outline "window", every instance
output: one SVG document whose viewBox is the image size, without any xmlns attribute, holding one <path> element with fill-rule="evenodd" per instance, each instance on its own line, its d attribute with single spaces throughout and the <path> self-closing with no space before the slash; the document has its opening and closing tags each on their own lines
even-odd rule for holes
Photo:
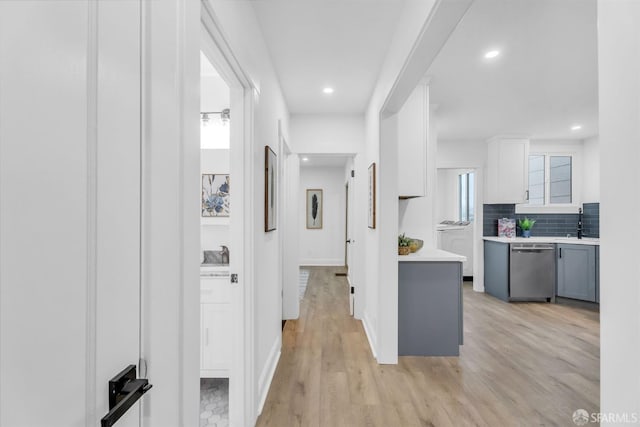
<svg viewBox="0 0 640 427">
<path fill-rule="evenodd" d="M 474 200 L 474 172 L 466 173 L 458 175 L 458 189 L 459 221 L 473 221 L 474 217 L 474 209 L 475 205 Z"/>
<path fill-rule="evenodd" d="M 529 186 L 528 190 L 529 198 L 529 205 L 536 205 L 541 206 L 555 204 L 572 204 L 572 156 L 562 156 L 538 154 L 529 155 Z"/>
</svg>

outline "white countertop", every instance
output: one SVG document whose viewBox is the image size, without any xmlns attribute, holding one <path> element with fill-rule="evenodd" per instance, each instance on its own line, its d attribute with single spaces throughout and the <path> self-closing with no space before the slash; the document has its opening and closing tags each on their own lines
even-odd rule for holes
<svg viewBox="0 0 640 427">
<path fill-rule="evenodd" d="M 398 262 L 465 262 L 467 257 L 438 249 L 430 248 L 424 248 L 417 252 L 406 255 L 398 255 Z"/>
<path fill-rule="evenodd" d="M 575 237 L 532 237 L 528 238 L 518 237 L 512 238 L 486 236 L 482 238 L 487 241 L 491 241 L 503 243 L 552 243 L 588 245 L 599 246 L 601 242 L 596 238 L 588 238 L 578 239 Z"/>
<path fill-rule="evenodd" d="M 229 277 L 229 265 L 201 265 L 200 272 L 200 277 Z"/>
</svg>

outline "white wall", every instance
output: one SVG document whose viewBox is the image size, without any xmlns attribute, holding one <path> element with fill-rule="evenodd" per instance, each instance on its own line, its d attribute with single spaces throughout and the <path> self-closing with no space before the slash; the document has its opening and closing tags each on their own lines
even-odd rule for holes
<svg viewBox="0 0 640 427">
<path fill-rule="evenodd" d="M 229 226 L 228 224 L 229 218 L 201 218 L 201 250 L 219 250 L 221 245 L 229 246 Z M 230 174 L 230 151 L 227 149 L 201 149 L 201 163 L 200 174 Z M 232 206 L 230 210 L 230 215 L 235 215 Z M 233 187 L 231 187 L 231 192 L 233 191 Z"/>
<path fill-rule="evenodd" d="M 587 203 L 600 202 L 600 146 L 598 137 L 593 137 L 583 141 L 583 164 L 582 185 L 583 189 L 582 196 L 582 202 Z"/>
<path fill-rule="evenodd" d="M 254 377 L 248 380 L 254 382 L 258 394 L 248 397 L 255 400 L 256 416 L 265 399 L 280 352 L 281 342 L 281 301 L 279 233 L 280 229 L 268 233 L 264 233 L 264 146 L 269 145 L 276 153 L 280 152 L 278 136 L 278 119 L 282 124 L 282 131 L 287 141 L 293 142 L 289 135 L 289 113 L 254 10 L 251 2 L 231 2 L 224 0 L 210 0 L 235 57 L 256 88 L 253 136 L 254 134 L 254 147 L 248 161 L 253 169 L 253 205 L 247 214 L 252 216 L 254 232 L 253 240 L 254 272 L 254 344 L 255 358 Z M 246 420 L 247 425 L 253 425 L 255 420 Z"/>
<path fill-rule="evenodd" d="M 454 168 L 467 167 L 471 165 L 483 165 L 484 168 L 487 152 L 487 146 L 485 141 L 476 141 L 470 140 L 464 141 L 438 140 L 437 168 Z"/>
<path fill-rule="evenodd" d="M 290 121 L 290 131 L 293 151 L 298 153 L 335 154 L 342 153 L 351 154 L 363 152 L 364 144 L 364 115 L 292 115 Z"/>
<path fill-rule="evenodd" d="M 282 262 L 283 268 L 283 300 L 282 319 L 297 319 L 299 316 L 299 308 L 300 304 L 299 293 L 299 288 L 300 280 L 298 259 L 299 257 L 299 224 L 298 205 L 300 181 L 300 161 L 298 155 L 294 154 L 288 154 L 284 168 L 285 179 L 283 183 L 283 207 L 282 212 L 284 229 L 283 258 Z"/>
<path fill-rule="evenodd" d="M 377 230 L 368 228 L 366 220 L 360 226 L 364 231 L 364 259 L 378 263 L 378 268 L 368 268 L 364 270 L 365 274 L 364 280 L 366 288 L 359 292 L 365 294 L 365 306 L 363 312 L 363 323 L 373 352 L 379 363 L 397 363 L 397 311 L 388 313 L 387 305 L 397 306 L 397 288 L 389 295 L 381 285 L 388 278 L 397 282 L 397 254 L 381 250 L 385 245 L 390 246 L 397 253 L 396 233 L 397 229 L 397 195 L 390 201 L 393 207 L 388 210 L 392 214 L 388 219 L 381 211 L 381 198 L 377 197 L 376 210 L 378 214 Z M 392 89 L 421 30 L 426 19 L 434 4 L 433 0 L 423 2 L 407 2 L 399 20 L 398 29 L 394 35 L 367 109 L 365 119 L 365 135 L 366 153 L 364 161 L 366 167 L 375 162 L 378 168 L 377 183 L 383 175 L 393 180 L 393 176 L 397 176 L 396 156 L 386 160 L 386 165 L 381 162 L 381 151 L 380 140 L 381 124 L 380 115 L 384 104 Z M 387 229 L 387 233 L 382 240 L 380 230 Z M 378 196 L 382 193 L 378 187 Z M 390 169 L 385 172 L 384 167 Z"/>
<path fill-rule="evenodd" d="M 640 414 L 640 330 L 640 288 L 637 284 L 640 273 L 636 243 L 640 238 L 640 228 L 631 226 L 621 226 L 621 220 L 640 211 L 640 199 L 636 191 L 640 183 L 640 88 L 640 3 L 635 1 L 619 1 L 599 0 L 598 6 L 599 135 L 601 147 L 601 234 L 600 258 L 601 275 L 600 279 L 601 359 L 601 413 Z M 600 425 L 621 425 L 613 420 Z"/>
<path fill-rule="evenodd" d="M 340 266 L 344 265 L 345 253 L 345 184 L 343 167 L 302 167 L 300 171 L 299 202 L 299 249 L 301 265 L 325 265 Z M 323 229 L 306 229 L 306 189 L 323 189 Z"/>
<path fill-rule="evenodd" d="M 465 1 L 439 2 L 437 9 L 435 1 L 409 0 L 404 3 L 397 30 L 391 42 L 366 111 L 366 165 L 376 161 L 378 168 L 377 176 L 378 188 L 376 204 L 378 223 L 376 229 L 364 228 L 365 259 L 377 261 L 379 267 L 366 269 L 366 303 L 363 319 L 368 338 L 379 363 L 397 363 L 397 242 L 398 220 L 397 151 L 394 141 L 397 134 L 395 114 L 424 75 L 433 59 L 470 4 Z"/>
<path fill-rule="evenodd" d="M 436 224 L 441 222 L 444 220 L 459 220 L 458 203 L 458 175 L 464 173 L 465 169 L 438 169 L 437 174 L 438 183 L 437 188 L 437 210 L 435 219 Z"/>
</svg>

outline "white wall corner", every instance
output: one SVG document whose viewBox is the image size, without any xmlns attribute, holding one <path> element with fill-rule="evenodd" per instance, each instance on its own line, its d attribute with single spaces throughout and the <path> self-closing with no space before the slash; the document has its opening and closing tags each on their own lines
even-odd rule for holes
<svg viewBox="0 0 640 427">
<path fill-rule="evenodd" d="M 371 352 L 372 350 L 373 357 L 377 359 L 377 342 L 375 338 L 376 336 L 373 330 L 371 325 L 372 325 L 368 315 L 365 311 L 362 321 L 364 330 L 370 346 Z"/>
<path fill-rule="evenodd" d="M 269 356 L 260 374 L 258 385 L 258 400 L 257 417 L 261 414 L 268 395 L 269 389 L 273 379 L 281 354 L 281 338 L 280 336 L 275 341 L 269 354 Z"/>
</svg>

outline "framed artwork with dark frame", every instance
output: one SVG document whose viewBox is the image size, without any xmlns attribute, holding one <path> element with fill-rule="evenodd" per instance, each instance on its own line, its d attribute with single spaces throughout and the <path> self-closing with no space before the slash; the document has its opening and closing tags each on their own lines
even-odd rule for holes
<svg viewBox="0 0 640 427">
<path fill-rule="evenodd" d="M 274 151 L 269 146 L 265 146 L 265 232 L 276 231 L 277 215 L 277 157 Z"/>
<path fill-rule="evenodd" d="M 376 163 L 374 162 L 369 166 L 368 171 L 368 227 L 372 229 L 376 229 Z"/>
<path fill-rule="evenodd" d="M 323 229 L 323 189 L 306 189 L 306 229 Z"/>
</svg>

